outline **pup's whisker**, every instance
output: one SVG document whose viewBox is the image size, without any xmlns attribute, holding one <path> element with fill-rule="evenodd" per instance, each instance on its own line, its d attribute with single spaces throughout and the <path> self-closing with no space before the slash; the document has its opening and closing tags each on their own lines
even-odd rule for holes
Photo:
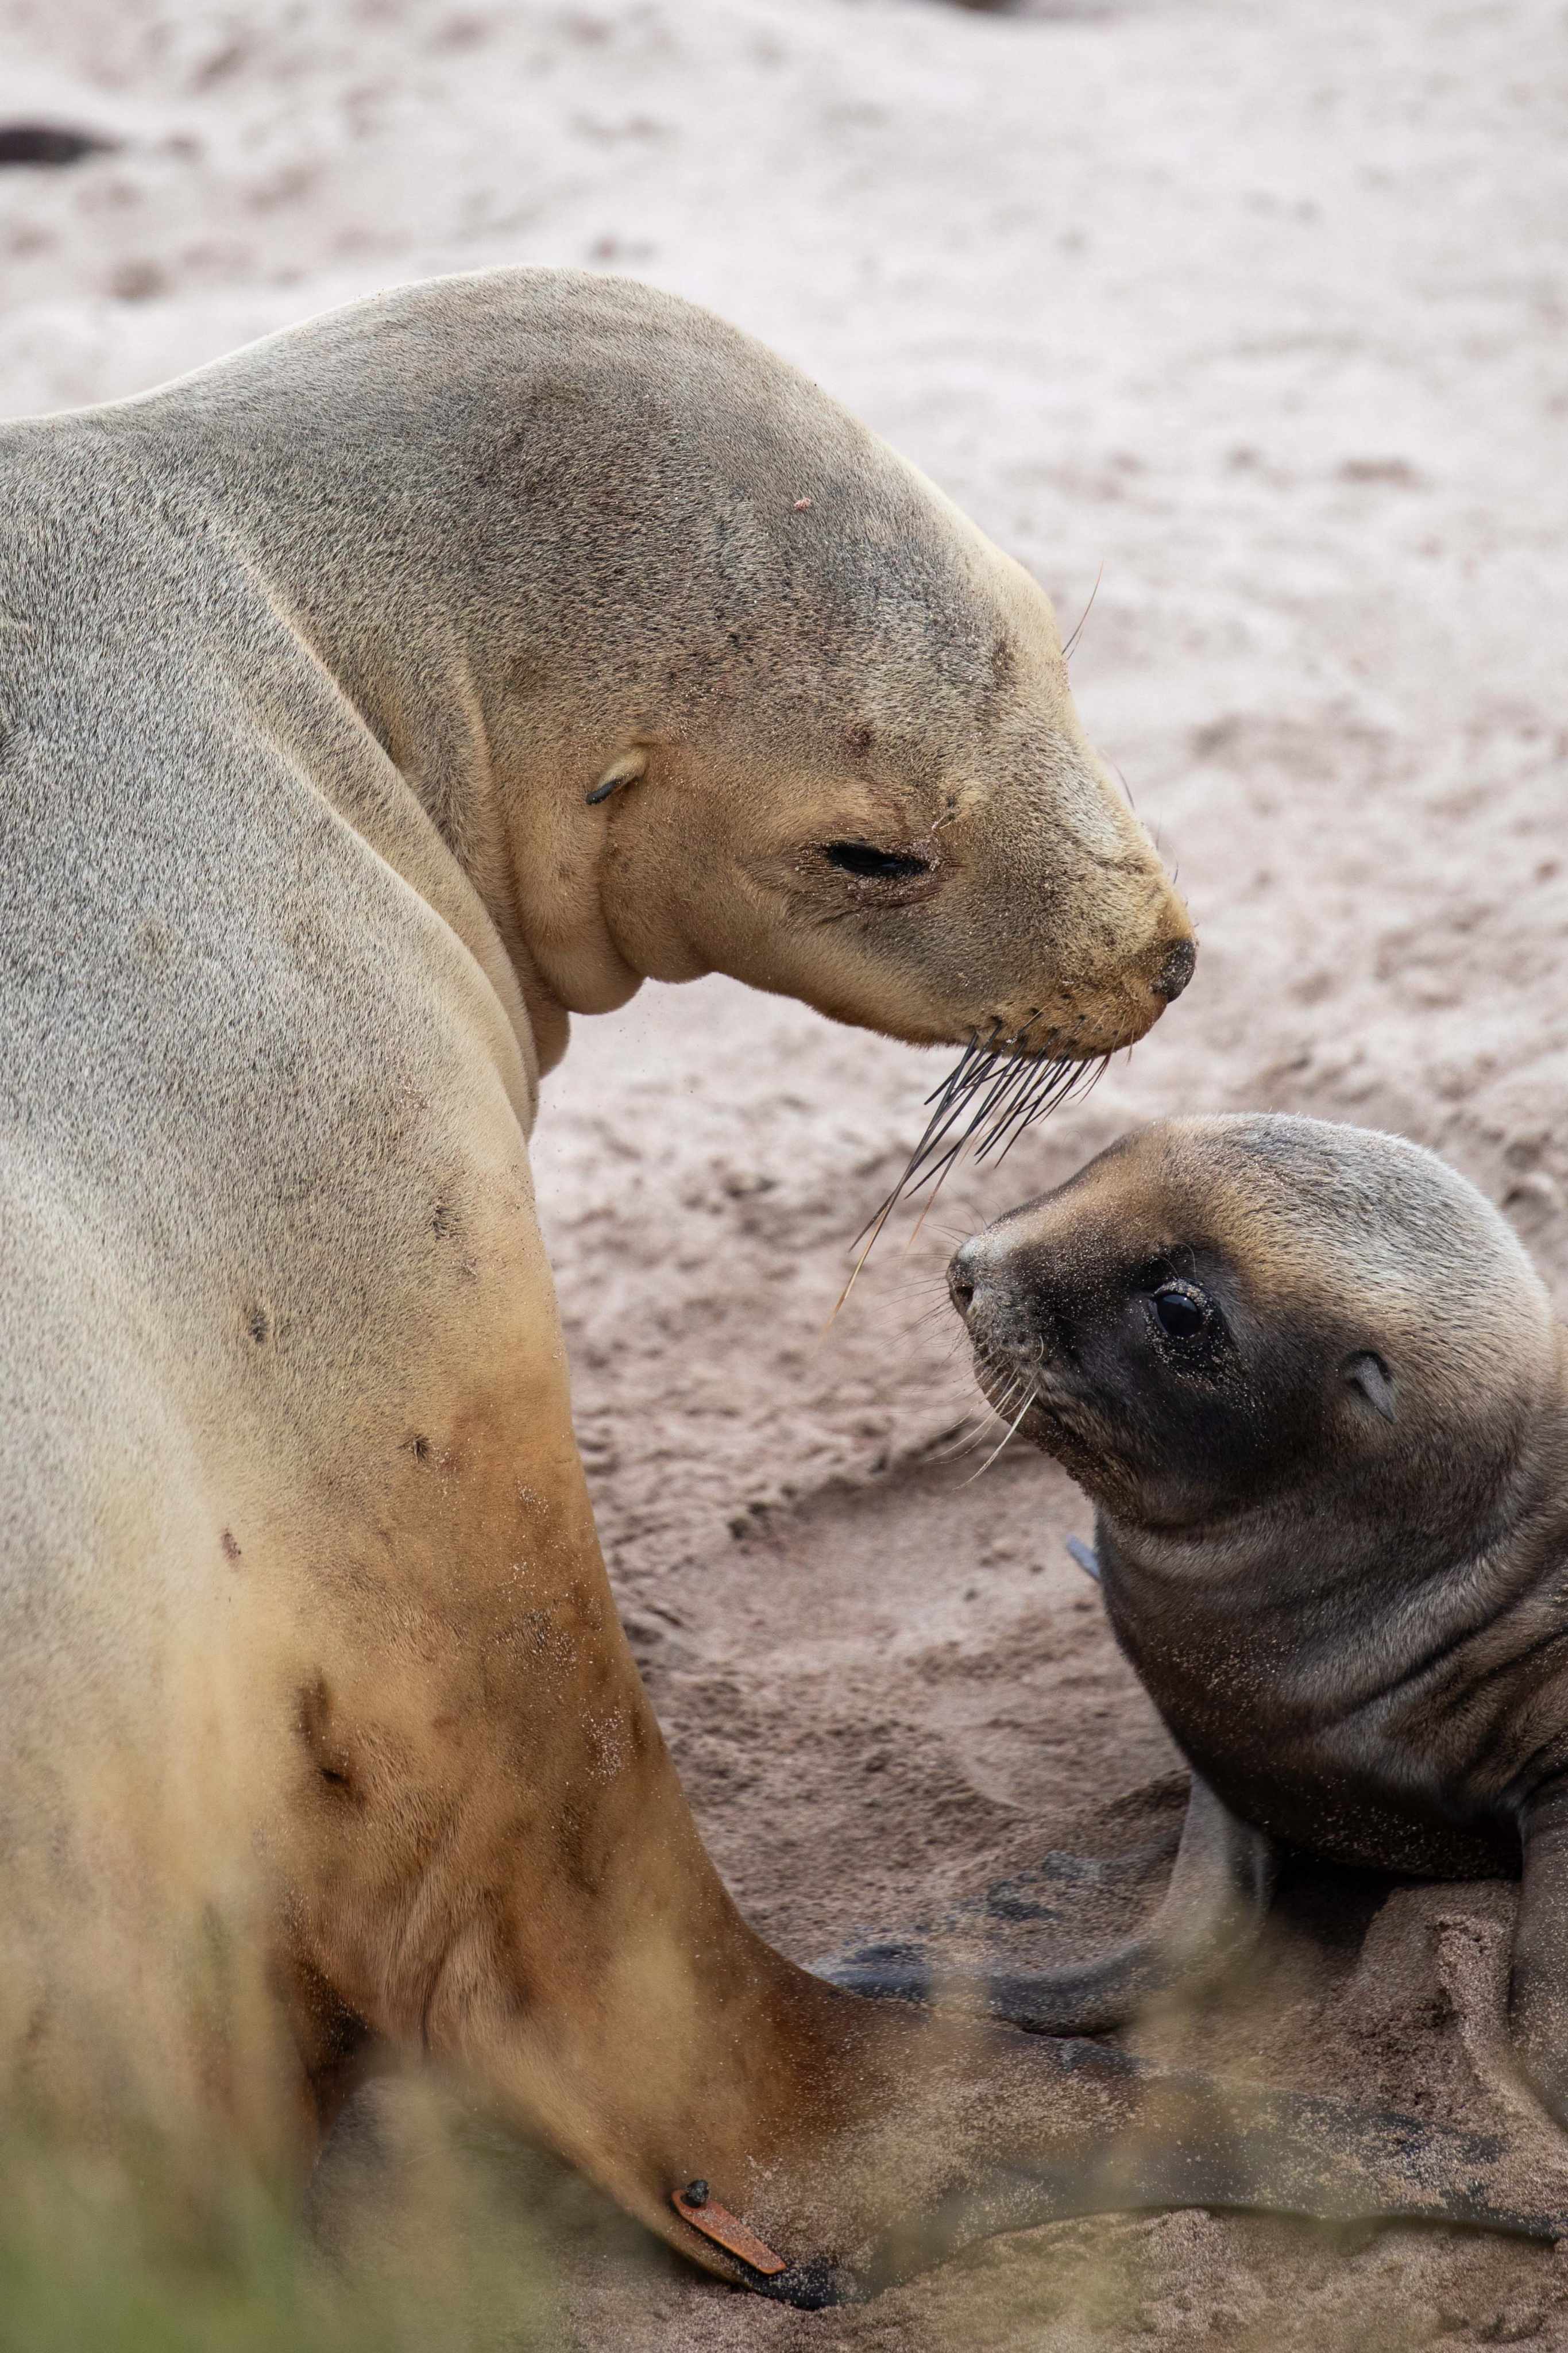
<svg viewBox="0 0 1568 2353">
<path fill-rule="evenodd" d="M 972 1429 L 967 1429 L 938 1460 L 952 1460 L 975 1451 L 984 1440 L 991 1421 L 1005 1421 L 1006 1413 L 1016 1400 L 1017 1388 L 1016 1380 L 1007 1380 L 999 1392 L 1000 1403 L 983 1389 L 982 1396 L 985 1409 L 979 1420 Z"/>
<path fill-rule="evenodd" d="M 971 1484 L 988 1471 L 1016 1433 L 1035 1399 L 1032 1388 L 1026 1386 L 1023 1403 L 1015 1419 L 986 1460 L 963 1484 Z"/>
</svg>

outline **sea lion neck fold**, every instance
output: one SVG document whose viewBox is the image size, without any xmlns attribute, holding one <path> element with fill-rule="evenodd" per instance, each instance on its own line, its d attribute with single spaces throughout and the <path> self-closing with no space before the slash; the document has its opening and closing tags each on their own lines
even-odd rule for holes
<svg viewBox="0 0 1568 2353">
<path fill-rule="evenodd" d="M 186 485 L 324 665 L 437 827 L 520 968 L 546 1064 L 559 1049 L 562 1012 L 610 1009 L 647 976 L 677 981 L 715 969 L 916 1042 L 950 1043 L 994 1030 L 1073 1061 L 1140 1037 L 1192 971 L 1191 929 L 1144 832 L 1085 740 L 1069 697 L 1055 620 L 1041 591 L 918 473 L 785 363 L 701 311 L 623 280 L 501 270 L 401 290 L 273 338 L 160 392 L 100 414 L 100 431 L 136 442 L 160 478 Z"/>
</svg>

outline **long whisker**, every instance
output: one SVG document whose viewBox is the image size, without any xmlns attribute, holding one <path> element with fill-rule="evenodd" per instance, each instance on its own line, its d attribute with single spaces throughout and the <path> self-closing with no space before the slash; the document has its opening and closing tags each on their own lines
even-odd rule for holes
<svg viewBox="0 0 1568 2353">
<path fill-rule="evenodd" d="M 828 1320 L 829 1325 L 846 1302 L 876 1242 L 901 1200 L 929 1187 L 929 1195 L 905 1249 L 911 1248 L 944 1181 L 966 1151 L 973 1151 L 976 1162 L 1005 1157 L 1019 1135 L 1042 1116 L 1090 1090 L 1108 1065 L 1109 1055 L 1080 1059 L 1052 1051 L 1049 1043 L 1030 1051 L 1026 1041 L 1039 1016 L 1035 1015 L 1016 1032 L 1004 1037 L 999 1021 L 971 1038 L 952 1071 L 925 1099 L 930 1116 L 899 1177 L 850 1244 L 858 1256 Z"/>
<path fill-rule="evenodd" d="M 1104 564 L 1102 560 L 1097 573 L 1097 576 L 1088 602 L 1077 625 L 1063 646 L 1062 652 L 1064 661 L 1069 659 L 1093 607 L 1103 576 Z"/>
<path fill-rule="evenodd" d="M 988 1412 L 963 1437 L 934 1456 L 933 1460 L 943 1462 L 956 1461 L 975 1453 L 988 1438 L 991 1421 L 1003 1422 L 1005 1432 L 1003 1443 L 1005 1443 L 1007 1430 L 1005 1415 L 988 1406 Z M 1017 1401 L 1016 1396 L 1008 1396 L 1007 1404 L 1010 1409 Z"/>
<path fill-rule="evenodd" d="M 975 1450 L 984 1440 L 990 1421 L 1002 1422 L 1017 1401 L 1020 1377 L 1015 1374 L 1003 1380 L 997 1395 L 994 1398 L 982 1387 L 981 1400 L 984 1409 L 979 1419 L 973 1427 L 962 1430 L 940 1459 L 954 1459 Z"/>
<path fill-rule="evenodd" d="M 1019 1055 L 1015 1059 L 994 1048 L 976 1064 L 961 1094 L 951 1101 L 945 1089 L 938 1112 L 911 1156 L 890 1200 L 918 1189 L 948 1166 L 977 1133 L 1001 1115 L 1009 1097 L 1022 1083 L 1033 1059 Z M 970 1115 L 963 1134 L 939 1155 L 936 1150 L 958 1119 L 967 1111 Z"/>
<path fill-rule="evenodd" d="M 878 1237 L 910 1185 L 910 1176 L 921 1166 L 962 1113 L 994 1062 L 1001 1025 L 997 1021 L 983 1045 L 978 1032 L 970 1041 L 953 1071 L 925 1101 L 936 1106 L 903 1171 L 887 1198 L 851 1241 L 851 1250 L 864 1240 L 865 1244 L 828 1321 L 830 1324 L 850 1292 Z"/>
<path fill-rule="evenodd" d="M 956 1164 L 956 1154 L 945 1158 L 936 1176 L 936 1180 L 923 1206 L 905 1245 L 905 1257 L 912 1250 L 952 1169 Z"/>
<path fill-rule="evenodd" d="M 1033 1388 L 1026 1385 L 1024 1400 L 1016 1419 L 984 1462 L 963 1483 L 966 1486 L 984 1474 L 1016 1435 L 1034 1401 Z"/>
<path fill-rule="evenodd" d="M 971 1113 L 969 1133 L 991 1114 L 998 1097 L 1016 1081 L 1016 1068 L 993 1041 L 964 1072 L 975 1048 L 973 1042 L 943 1088 L 925 1100 L 937 1105 L 895 1191 L 908 1191 L 912 1175 L 927 1164 L 956 1122 L 967 1112 Z M 994 1077 L 994 1082 L 976 1106 L 975 1098 Z"/>
</svg>

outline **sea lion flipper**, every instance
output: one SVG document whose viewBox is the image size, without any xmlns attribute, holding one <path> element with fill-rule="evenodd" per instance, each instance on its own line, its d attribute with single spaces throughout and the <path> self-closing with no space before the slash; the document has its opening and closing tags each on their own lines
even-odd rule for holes
<svg viewBox="0 0 1568 2353">
<path fill-rule="evenodd" d="M 990 2014 L 1038 2032 L 1101 2031 L 1125 2021 L 1153 1998 L 1187 1980 L 1209 1978 L 1244 1957 L 1258 1940 L 1271 1900 L 1278 1869 L 1274 1842 L 1263 1832 L 1237 1818 L 1194 1772 L 1181 1839 L 1164 1895 L 1143 1932 L 1098 1959 L 1037 1971 L 996 1973 L 990 1978 L 987 2004 Z"/>
<path fill-rule="evenodd" d="M 1508 2142 L 1317 2095 L 1268 2092 L 1208 2078 L 1160 2073 L 1100 2044 L 1065 2040 L 1058 2046 L 1064 2071 L 1091 2076 L 1115 2121 L 1093 2157 L 1067 2147 L 1047 2160 L 1000 2165 L 975 2181 L 958 2185 L 929 2211 L 900 2224 L 838 2275 L 839 2299 L 860 2301 L 984 2238 L 1089 2213 L 1194 2208 L 1267 2211 L 1331 2221 L 1443 2221 L 1549 2242 L 1568 2234 L 1568 2182 L 1516 2199 L 1510 2193 Z"/>
<path fill-rule="evenodd" d="M 943 1967 L 939 1948 L 912 1939 L 863 1945 L 818 1966 L 818 1973 L 845 1989 L 871 1998 L 921 2001 L 949 2000 L 1039 2033 L 1069 2034 L 1101 2031 L 1124 2022 L 1154 1997 L 1188 1979 L 1211 1977 L 1249 1952 L 1263 1926 L 1277 1875 L 1276 1852 L 1268 1835 L 1242 1820 L 1194 1773 L 1181 1840 L 1164 1895 L 1144 1931 L 1100 1957 L 1049 1968 L 987 1971 L 983 1978 Z"/>
<path fill-rule="evenodd" d="M 1568 2124 L 1568 1781 L 1552 1783 L 1533 1797 L 1521 1818 L 1522 1882 L 1515 1928 L 1510 1993 L 1510 2025 L 1517 2054 L 1538 2095 L 1558 2124 Z"/>
</svg>

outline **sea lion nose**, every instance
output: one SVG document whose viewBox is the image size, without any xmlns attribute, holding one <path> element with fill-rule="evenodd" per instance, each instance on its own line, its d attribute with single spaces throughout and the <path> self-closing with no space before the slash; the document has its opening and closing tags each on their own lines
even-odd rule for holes
<svg viewBox="0 0 1568 2353">
<path fill-rule="evenodd" d="M 952 1303 L 960 1314 L 966 1317 L 972 1304 L 979 1276 L 979 1250 L 977 1236 L 961 1247 L 950 1263 L 947 1273 L 948 1287 Z"/>
<path fill-rule="evenodd" d="M 1168 1003 L 1181 995 L 1193 976 L 1196 956 L 1195 944 L 1189 938 L 1177 941 L 1167 950 L 1150 985 L 1154 994 Z"/>
</svg>

